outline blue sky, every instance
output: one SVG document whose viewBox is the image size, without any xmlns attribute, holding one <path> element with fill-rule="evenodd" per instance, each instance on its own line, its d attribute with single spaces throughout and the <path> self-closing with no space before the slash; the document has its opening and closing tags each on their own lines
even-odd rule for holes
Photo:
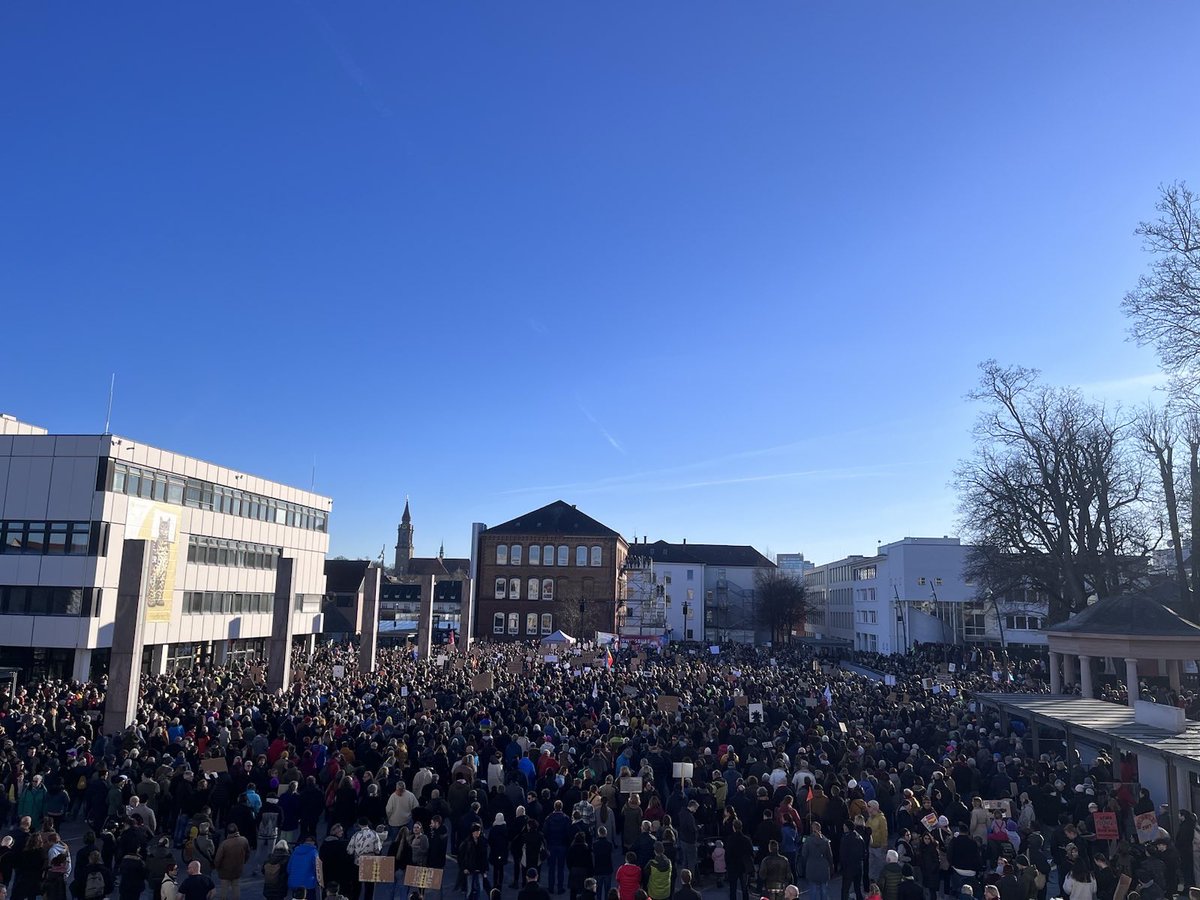
<svg viewBox="0 0 1200 900">
<path fill-rule="evenodd" d="M 1131 230 L 1151 213 L 1159 182 L 1200 179 L 1193 51 L 1200 6 L 1178 3 L 688 3 L 476 3 L 8 4 L 0 12 L 0 209 L 0 328 L 5 366 L 0 409 L 63 432 L 101 431 L 110 372 L 118 373 L 113 431 L 305 487 L 334 496 L 332 554 L 389 556 L 405 494 L 411 494 L 419 553 L 467 553 L 471 521 L 498 522 L 560 497 L 629 535 L 749 544 L 826 560 L 905 536 L 955 533 L 951 470 L 969 448 L 970 389 L 978 361 L 993 356 L 1130 403 L 1146 396 L 1155 380 L 1153 355 L 1127 343 L 1118 300 L 1147 263 Z"/>
</svg>

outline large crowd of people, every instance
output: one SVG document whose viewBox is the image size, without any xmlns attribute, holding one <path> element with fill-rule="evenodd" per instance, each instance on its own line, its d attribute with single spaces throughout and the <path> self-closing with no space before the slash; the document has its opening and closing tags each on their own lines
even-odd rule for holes
<svg viewBox="0 0 1200 900">
<path fill-rule="evenodd" d="M 484 643 L 418 660 L 404 649 L 382 651 L 375 672 L 359 671 L 354 647 L 334 644 L 296 657 L 289 691 L 266 692 L 260 665 L 205 667 L 144 677 L 135 724 L 123 729 L 104 727 L 104 684 L 33 683 L 0 698 L 0 900 L 105 900 L 238 900 L 246 883 L 269 899 L 406 900 L 410 893 L 538 900 L 569 893 L 571 900 L 699 900 L 704 889 L 739 898 L 827 900 L 834 884 L 843 900 L 955 900 L 982 896 L 994 900 L 1120 900 L 1116 894 L 1161 900 L 1197 884 L 1200 837 L 1193 814 L 1138 832 L 1157 800 L 1138 788 L 1136 759 L 1101 756 L 1089 765 L 1046 740 L 1038 757 L 1021 722 L 1007 730 L 972 697 L 978 692 L 1047 691 L 1045 660 L 959 646 L 924 645 L 903 656 L 845 652 L 840 660 L 803 648 L 677 645 L 616 652 Z M 1097 813 L 1115 813 L 1117 838 L 1097 837 Z"/>
</svg>

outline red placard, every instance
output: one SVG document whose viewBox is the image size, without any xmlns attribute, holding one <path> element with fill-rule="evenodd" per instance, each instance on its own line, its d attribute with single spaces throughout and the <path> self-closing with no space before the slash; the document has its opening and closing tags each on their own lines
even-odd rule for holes
<svg viewBox="0 0 1200 900">
<path fill-rule="evenodd" d="M 1102 840 L 1119 840 L 1119 833 L 1116 812 L 1097 812 L 1093 814 L 1094 827 L 1096 838 Z"/>
</svg>

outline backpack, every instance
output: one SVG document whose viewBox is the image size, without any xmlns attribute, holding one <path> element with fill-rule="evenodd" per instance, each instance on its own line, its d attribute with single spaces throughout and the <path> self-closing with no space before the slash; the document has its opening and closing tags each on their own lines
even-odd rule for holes
<svg viewBox="0 0 1200 900">
<path fill-rule="evenodd" d="M 99 871 L 92 871 L 86 877 L 83 894 L 84 900 L 101 900 L 106 894 L 106 888 L 105 879 L 103 873 Z"/>
<path fill-rule="evenodd" d="M 276 882 L 282 870 L 282 865 L 279 861 L 274 862 L 268 861 L 263 865 L 263 876 L 264 886 L 272 885 Z"/>
</svg>

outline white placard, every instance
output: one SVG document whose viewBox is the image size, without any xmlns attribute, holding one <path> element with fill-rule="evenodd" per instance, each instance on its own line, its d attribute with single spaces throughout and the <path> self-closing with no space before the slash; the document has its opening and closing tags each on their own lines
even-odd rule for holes
<svg viewBox="0 0 1200 900">
<path fill-rule="evenodd" d="M 672 777 L 676 779 L 688 779 L 693 777 L 694 767 L 692 763 L 673 763 L 672 772 Z"/>
<path fill-rule="evenodd" d="M 719 655 L 720 651 L 720 647 L 715 645 L 710 645 L 709 650 L 711 655 Z"/>
<path fill-rule="evenodd" d="M 951 674 L 956 672 L 956 663 L 952 662 L 948 664 L 948 670 Z"/>
<path fill-rule="evenodd" d="M 544 662 L 548 664 L 554 664 L 558 662 L 558 656 L 553 654 L 545 655 Z"/>
<path fill-rule="evenodd" d="M 409 690 L 407 686 L 401 686 L 400 695 L 403 697 L 407 697 L 409 694 Z"/>
<path fill-rule="evenodd" d="M 337 664 L 332 667 L 332 676 L 336 679 L 343 679 L 345 676 L 345 665 Z"/>
<path fill-rule="evenodd" d="M 763 707 L 762 703 L 750 703 L 748 707 L 751 722 L 752 721 L 762 721 L 763 717 Z"/>
</svg>

